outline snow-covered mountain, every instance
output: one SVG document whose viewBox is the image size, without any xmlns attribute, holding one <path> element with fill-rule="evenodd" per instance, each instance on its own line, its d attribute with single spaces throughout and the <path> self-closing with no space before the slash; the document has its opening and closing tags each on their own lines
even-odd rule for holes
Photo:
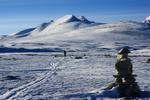
<svg viewBox="0 0 150 100">
<path fill-rule="evenodd" d="M 108 90 L 104 90 L 104 87 L 111 83 L 115 80 L 112 76 L 117 73 L 114 67 L 116 60 L 116 50 L 121 48 L 123 46 L 127 46 L 134 51 L 130 53 L 130 59 L 132 60 L 133 68 L 133 74 L 137 74 L 136 80 L 136 84 L 138 84 L 141 90 L 140 94 L 141 94 L 140 98 L 135 98 L 142 100 L 150 100 L 150 81 L 148 80 L 150 76 L 150 66 L 150 24 L 140 22 L 130 21 L 121 21 L 113 23 L 108 24 L 96 23 L 91 21 L 84 17 L 79 18 L 73 15 L 67 15 L 62 17 L 55 21 L 51 21 L 40 25 L 34 28 L 25 29 L 25 30 L 5 36 L 0 36 L 0 100 L 91 100 L 108 99 L 106 100 L 127 99 L 125 98 L 121 98 L 117 89 L 115 88 Z M 67 51 L 67 56 L 62 56 L 62 50 L 67 50 Z M 54 53 L 37 53 L 40 52 L 50 52 L 50 51 Z M 5 53 L 7 52 L 18 52 L 16 53 Z M 52 51 L 60 51 L 56 53 Z M 17 53 L 22 51 L 23 53 Z M 25 52 L 31 52 L 29 53 L 24 53 Z M 69 51 L 74 51 L 72 52 L 68 52 Z"/>
<path fill-rule="evenodd" d="M 0 39 L 1 45 L 6 46 L 4 47 L 23 48 L 59 48 L 69 50 L 101 50 L 105 48 L 110 49 L 115 49 L 119 48 L 123 46 L 128 46 L 132 48 L 132 49 L 136 49 L 149 48 L 150 36 L 150 25 L 146 23 L 131 21 L 122 21 L 114 23 L 108 24 L 96 23 L 92 21 L 89 20 L 83 16 L 80 17 L 82 18 L 79 18 L 73 15 L 66 15 L 54 21 L 50 21 L 50 22 L 42 24 L 37 27 L 24 30 L 20 32 L 18 32 L 12 35 L 8 35 L 7 37 Z"/>
</svg>

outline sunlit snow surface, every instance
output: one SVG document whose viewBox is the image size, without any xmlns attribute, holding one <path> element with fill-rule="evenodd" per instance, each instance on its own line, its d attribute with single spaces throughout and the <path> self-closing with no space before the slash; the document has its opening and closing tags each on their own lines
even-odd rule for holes
<svg viewBox="0 0 150 100">
<path fill-rule="evenodd" d="M 49 49 L 58 48 L 63 49 L 69 51 L 75 50 L 73 51 L 81 50 L 83 51 L 88 50 L 92 50 L 111 49 L 115 49 L 119 48 L 123 46 L 128 46 L 135 50 L 148 49 L 149 49 L 150 45 L 149 43 L 150 41 L 150 24 L 140 22 L 130 21 L 121 21 L 113 23 L 108 23 L 106 24 L 102 23 L 98 23 L 90 21 L 84 17 L 82 16 L 81 20 L 77 17 L 73 15 L 66 15 L 54 21 L 49 21 L 51 22 L 44 23 L 34 28 L 31 28 L 23 30 L 14 34 L 9 35 L 5 36 L 0 36 L 0 48 L 6 47 L 9 48 L 22 48 L 31 49 L 40 48 L 40 49 L 51 48 Z"/>
<path fill-rule="evenodd" d="M 59 53 L 51 54 L 53 53 L 25 54 L 1 54 L 0 57 L 0 99 L 9 100 L 52 100 L 81 100 L 86 99 L 90 100 L 95 98 L 98 99 L 116 99 L 115 96 L 117 96 L 116 91 L 102 91 L 101 88 L 114 80 L 112 76 L 115 72 L 114 64 L 116 60 L 115 53 L 101 54 L 103 53 L 98 52 L 94 54 L 89 52 L 80 52 L 76 53 L 69 53 L 67 57 L 63 57 L 63 54 Z M 145 98 L 150 98 L 148 95 L 150 94 L 150 72 L 149 74 L 150 68 L 149 69 L 150 63 L 147 63 L 148 56 L 136 56 L 132 55 L 131 58 L 133 63 L 134 73 L 138 75 L 136 78 L 139 85 L 142 91 L 144 91 Z M 8 78 L 8 76 L 13 76 L 17 78 Z M 80 55 L 83 59 L 78 59 Z"/>
</svg>

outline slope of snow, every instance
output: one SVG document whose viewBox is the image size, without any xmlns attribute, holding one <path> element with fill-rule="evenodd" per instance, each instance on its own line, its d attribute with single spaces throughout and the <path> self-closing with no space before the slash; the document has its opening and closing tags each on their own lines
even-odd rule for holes
<svg viewBox="0 0 150 100">
<path fill-rule="evenodd" d="M 93 21 L 89 21 L 86 17 L 82 16 L 81 16 L 80 20 L 85 23 L 90 23 L 88 24 L 93 23 L 95 23 Z"/>
<path fill-rule="evenodd" d="M 38 33 L 42 31 L 49 25 L 54 21 L 51 21 L 47 23 L 43 23 L 35 28 L 26 29 L 17 33 L 14 33 L 9 36 L 16 36 L 17 38 L 22 37 L 24 37 L 30 35 L 32 33 Z"/>
<path fill-rule="evenodd" d="M 53 23 L 53 20 L 51 20 L 51 21 L 47 23 L 43 23 L 37 27 L 31 32 L 33 33 L 37 33 L 37 34 L 42 31 L 51 24 Z"/>
<path fill-rule="evenodd" d="M 31 29 L 26 29 L 17 33 L 13 34 L 11 34 L 11 36 L 15 36 L 17 38 L 28 36 L 35 28 L 29 28 Z"/>
<path fill-rule="evenodd" d="M 32 32 L 31 31 L 29 35 L 31 35 L 26 37 L 30 37 L 34 36 L 38 38 L 37 36 L 42 36 L 40 35 L 47 37 L 46 35 L 49 35 L 49 38 L 51 34 L 55 34 L 62 33 L 77 29 L 78 28 L 86 27 L 88 26 L 92 26 L 88 24 L 90 24 L 89 22 L 91 21 L 87 22 L 88 23 L 82 21 L 73 15 L 67 15 L 65 16 L 64 16 L 60 18 L 55 21 L 51 21 L 47 23 L 44 23 L 35 28 Z"/>
</svg>

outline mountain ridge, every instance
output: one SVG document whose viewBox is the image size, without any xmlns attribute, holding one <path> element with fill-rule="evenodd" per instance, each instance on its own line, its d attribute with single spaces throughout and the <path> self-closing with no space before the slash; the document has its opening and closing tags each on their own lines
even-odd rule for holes
<svg viewBox="0 0 150 100">
<path fill-rule="evenodd" d="M 7 36 L 3 38 L 0 39 L 1 45 L 5 46 L 3 47 L 24 48 L 57 48 L 73 50 L 75 49 L 80 50 L 86 50 L 104 48 L 117 48 L 121 47 L 125 45 L 129 46 L 133 46 L 135 48 L 140 48 L 147 47 L 149 46 L 148 42 L 150 42 L 150 25 L 146 23 L 133 21 L 121 21 L 113 23 L 97 23 L 90 21 L 82 15 L 81 18 L 77 18 L 76 16 L 72 15 L 67 15 L 60 18 L 55 21 L 51 21 L 47 23 L 44 23 L 34 28 L 24 30 L 15 34 L 16 35 Z"/>
</svg>

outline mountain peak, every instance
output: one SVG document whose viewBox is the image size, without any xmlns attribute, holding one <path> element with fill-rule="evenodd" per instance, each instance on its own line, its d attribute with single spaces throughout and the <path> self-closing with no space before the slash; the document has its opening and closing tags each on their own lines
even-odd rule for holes
<svg viewBox="0 0 150 100">
<path fill-rule="evenodd" d="M 89 21 L 86 17 L 82 16 L 81 16 L 80 20 L 83 22 L 87 23 L 91 24 L 89 23 L 95 23 L 93 21 Z"/>
<path fill-rule="evenodd" d="M 73 15 L 66 15 L 56 20 L 55 23 L 61 23 L 59 24 L 64 23 L 73 22 L 78 21 L 82 21 L 75 16 Z"/>
</svg>

